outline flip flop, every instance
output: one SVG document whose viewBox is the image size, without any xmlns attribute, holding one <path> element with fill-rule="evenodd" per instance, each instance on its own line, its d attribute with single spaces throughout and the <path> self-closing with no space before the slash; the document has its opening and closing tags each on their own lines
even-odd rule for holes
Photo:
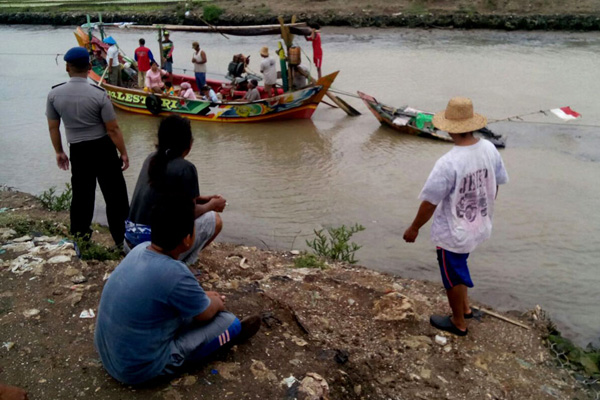
<svg viewBox="0 0 600 400">
<path fill-rule="evenodd" d="M 434 315 L 430 317 L 430 324 L 434 327 L 441 330 L 454 334 L 458 336 L 466 336 L 468 333 L 468 329 L 463 331 L 456 327 L 452 322 L 450 316 L 442 316 Z"/>
<path fill-rule="evenodd" d="M 482 315 L 483 317 L 483 312 L 482 312 L 479 310 L 472 308 L 470 313 L 468 314 L 464 314 L 464 318 L 467 319 L 473 319 L 473 318 L 479 321 L 481 321 Z"/>
</svg>

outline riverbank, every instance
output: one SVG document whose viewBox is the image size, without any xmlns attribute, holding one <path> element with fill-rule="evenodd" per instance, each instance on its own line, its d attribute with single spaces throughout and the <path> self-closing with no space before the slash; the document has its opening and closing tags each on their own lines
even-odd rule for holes
<svg viewBox="0 0 600 400">
<path fill-rule="evenodd" d="M 436 28 L 519 30 L 544 30 L 593 31 L 600 30 L 600 2 L 584 0 L 567 4 L 553 0 L 520 2 L 489 0 L 473 1 L 468 3 L 446 0 L 396 1 L 393 5 L 384 0 L 374 0 L 368 3 L 358 0 L 345 1 L 329 0 L 318 0 L 301 5 L 290 0 L 266 4 L 260 0 L 239 1 L 219 0 L 210 3 L 162 4 L 129 5 L 104 3 L 100 5 L 62 4 L 58 6 L 44 5 L 30 6 L 26 3 L 17 3 L 0 9 L 0 24 L 11 24 L 79 25 L 85 22 L 87 13 L 103 12 L 103 22 L 135 22 L 139 24 L 170 24 L 205 25 L 206 20 L 215 25 L 242 25 L 277 24 L 281 14 L 288 22 L 293 14 L 301 21 L 312 21 L 324 26 Z"/>
<path fill-rule="evenodd" d="M 0 382 L 25 388 L 32 398 L 71 399 L 77 397 L 100 399 L 184 399 L 263 398 L 347 399 L 520 398 L 551 399 L 592 398 L 565 369 L 558 368 L 552 353 L 545 346 L 545 322 L 535 324 L 532 313 L 509 315 L 532 328 L 528 330 L 488 316 L 471 323 L 469 336 L 463 338 L 447 335 L 437 338 L 440 333 L 428 325 L 429 314 L 449 312 L 441 285 L 383 274 L 360 267 L 337 264 L 323 270 L 294 268 L 294 254 L 221 243 L 212 245 L 202 253 L 199 262 L 192 267 L 201 272 L 199 280 L 205 289 L 217 290 L 227 296 L 227 307 L 240 317 L 259 312 L 263 318 L 262 329 L 249 344 L 237 346 L 231 353 L 217 355 L 204 366 L 179 379 L 149 387 L 133 388 L 120 385 L 105 373 L 93 348 L 94 318 L 84 318 L 83 311 L 96 312 L 104 281 L 120 260 L 79 260 L 69 243 L 62 242 L 68 221 L 67 212 L 47 212 L 33 196 L 13 191 L 0 191 L 0 219 L 2 250 L 0 257 L 0 336 L 3 346 L 0 350 Z M 94 234 L 95 241 L 109 245 L 109 236 L 99 228 Z M 306 395 L 312 391 L 322 395 Z"/>
</svg>

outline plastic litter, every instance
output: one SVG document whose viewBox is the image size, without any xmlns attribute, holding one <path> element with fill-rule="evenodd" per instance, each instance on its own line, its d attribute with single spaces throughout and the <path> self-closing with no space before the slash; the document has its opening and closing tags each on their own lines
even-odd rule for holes
<svg viewBox="0 0 600 400">
<path fill-rule="evenodd" d="M 435 338 L 435 342 L 440 345 L 443 346 L 445 346 L 447 343 L 447 338 L 443 336 L 439 335 L 436 335 Z"/>
<path fill-rule="evenodd" d="M 83 310 L 80 315 L 79 318 L 94 318 L 95 316 L 95 314 L 93 310 L 91 309 L 86 309 L 88 310 Z"/>
<path fill-rule="evenodd" d="M 297 382 L 297 379 L 292 375 L 291 374 L 288 378 L 284 378 L 281 382 L 283 384 L 287 385 L 288 388 L 292 387 L 295 382 Z"/>
</svg>

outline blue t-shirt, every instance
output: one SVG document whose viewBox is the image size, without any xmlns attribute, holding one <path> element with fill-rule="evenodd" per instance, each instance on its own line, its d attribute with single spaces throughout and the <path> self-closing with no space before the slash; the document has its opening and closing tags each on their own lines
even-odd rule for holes
<svg viewBox="0 0 600 400">
<path fill-rule="evenodd" d="M 179 327 L 191 318 L 205 311 L 210 304 L 210 300 L 186 265 L 181 262 L 148 249 L 150 241 L 139 245 L 127 255 L 110 276 L 102 292 L 95 333 L 95 344 L 105 368 L 116 379 L 127 384 L 141 383 L 157 376 L 164 368 L 169 361 L 171 344 Z"/>
</svg>

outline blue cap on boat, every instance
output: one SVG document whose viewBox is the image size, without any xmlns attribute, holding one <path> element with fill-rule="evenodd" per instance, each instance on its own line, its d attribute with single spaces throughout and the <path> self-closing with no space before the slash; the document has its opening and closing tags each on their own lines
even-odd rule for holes
<svg viewBox="0 0 600 400">
<path fill-rule="evenodd" d="M 116 43 L 115 39 L 111 36 L 107 36 L 103 41 L 105 43 L 111 45 L 115 45 Z"/>
<path fill-rule="evenodd" d="M 89 63 L 89 57 L 88 50 L 83 47 L 74 47 L 68 50 L 64 56 L 64 61 L 70 63 Z"/>
</svg>

